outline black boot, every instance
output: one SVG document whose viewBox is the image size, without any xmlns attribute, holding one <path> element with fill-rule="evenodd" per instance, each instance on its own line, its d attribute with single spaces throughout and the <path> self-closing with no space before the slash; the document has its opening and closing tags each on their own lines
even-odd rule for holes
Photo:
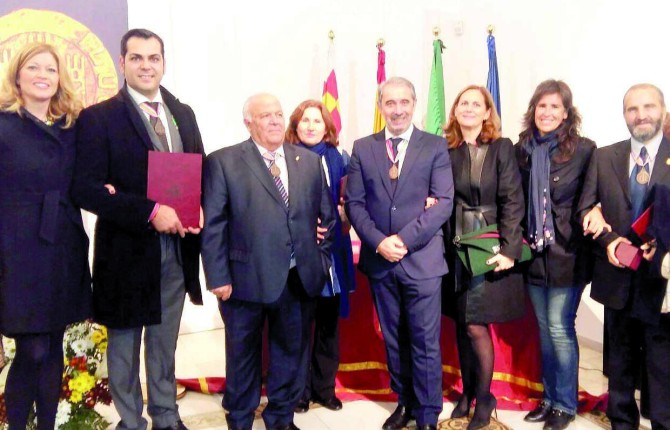
<svg viewBox="0 0 670 430">
<path fill-rule="evenodd" d="M 571 422 L 575 419 L 575 415 L 566 412 L 561 410 L 556 409 L 552 409 L 551 413 L 547 419 L 543 427 L 544 430 L 563 430 L 567 428 Z"/>
<path fill-rule="evenodd" d="M 552 410 L 551 405 L 547 402 L 543 400 L 539 404 L 536 408 L 531 411 L 524 417 L 524 421 L 529 422 L 542 422 L 547 420 L 550 415 Z"/>
</svg>

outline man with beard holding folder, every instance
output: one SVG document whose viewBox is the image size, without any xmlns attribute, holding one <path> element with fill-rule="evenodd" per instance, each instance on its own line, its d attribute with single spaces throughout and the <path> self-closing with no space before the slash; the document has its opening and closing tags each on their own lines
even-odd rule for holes
<svg viewBox="0 0 670 430">
<path fill-rule="evenodd" d="M 670 185 L 670 141 L 663 137 L 661 126 L 666 116 L 666 109 L 663 95 L 659 88 L 650 84 L 636 84 L 627 91 L 623 100 L 623 114 L 632 138 L 596 150 L 591 160 L 579 205 L 586 233 L 595 233 L 596 240 L 601 247 L 597 253 L 590 296 L 605 306 L 606 364 L 609 397 L 607 414 L 614 430 L 638 429 L 640 415 L 635 399 L 636 376 L 644 359 L 646 368 L 643 377 L 649 390 L 650 418 L 653 429 L 670 429 L 670 369 L 667 365 L 667 358 L 670 354 L 670 314 L 661 312 L 667 281 L 661 277 L 657 266 L 649 263 L 653 258 L 656 250 L 656 242 L 644 242 L 632 232 L 631 225 L 652 203 L 656 186 Z M 624 266 L 617 248 L 628 246 L 631 242 L 643 250 L 643 259 L 636 271 Z M 599 202 L 605 222 L 611 226 L 611 231 L 602 231 L 601 226 L 594 224 L 586 213 Z"/>
</svg>

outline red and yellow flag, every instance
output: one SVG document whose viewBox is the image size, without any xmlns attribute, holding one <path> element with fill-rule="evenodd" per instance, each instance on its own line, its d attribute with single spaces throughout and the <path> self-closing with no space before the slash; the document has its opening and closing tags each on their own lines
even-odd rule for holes
<svg viewBox="0 0 670 430">
<path fill-rule="evenodd" d="M 377 84 L 377 88 L 375 100 L 375 110 L 374 117 L 373 132 L 376 133 L 384 129 L 385 127 L 385 121 L 381 114 L 378 101 L 379 99 L 379 92 L 381 84 L 386 80 L 385 69 L 385 52 L 383 49 L 383 42 L 381 41 L 377 44 L 378 52 Z"/>
<path fill-rule="evenodd" d="M 324 82 L 322 96 L 322 100 L 332 117 L 338 136 L 341 130 L 341 121 L 339 99 L 336 76 L 334 66 L 334 35 L 330 40 L 330 44 L 328 54 L 328 59 L 330 71 L 327 78 Z M 332 36 L 332 31 L 329 36 Z"/>
</svg>

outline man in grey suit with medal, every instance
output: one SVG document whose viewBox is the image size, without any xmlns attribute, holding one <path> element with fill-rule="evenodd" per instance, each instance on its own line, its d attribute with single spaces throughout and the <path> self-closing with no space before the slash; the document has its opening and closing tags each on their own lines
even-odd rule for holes
<svg viewBox="0 0 670 430">
<path fill-rule="evenodd" d="M 244 121 L 252 137 L 242 143 L 216 151 L 207 157 L 204 173 L 204 201 L 205 225 L 202 236 L 202 256 L 208 289 L 219 298 L 219 308 L 225 325 L 226 345 L 226 389 L 223 401 L 228 428 L 232 430 L 251 430 L 261 393 L 261 343 L 264 324 L 268 322 L 270 359 L 267 384 L 268 405 L 262 413 L 266 428 L 270 430 L 297 430 L 293 420 L 293 412 L 304 390 L 314 298 L 320 294 L 329 272 L 331 235 L 335 223 L 330 193 L 318 156 L 310 151 L 284 142 L 285 121 L 280 102 L 271 94 L 257 94 L 247 100 L 243 109 Z M 319 218 L 325 230 L 324 239 L 317 242 L 316 231 Z"/>
<path fill-rule="evenodd" d="M 345 208 L 350 220 L 362 242 L 359 268 L 368 276 L 386 347 L 388 368 L 391 375 L 391 387 L 399 396 L 398 407 L 383 425 L 383 430 L 401 430 L 414 417 L 420 430 L 436 429 L 438 416 L 442 409 L 442 367 L 439 341 L 441 312 L 441 279 L 448 271 L 444 256 L 444 245 L 441 227 L 451 216 L 454 194 L 452 169 L 445 138 L 420 131 L 411 124 L 416 102 L 414 86 L 405 78 L 391 78 L 381 86 L 379 105 L 386 122 L 386 130 L 355 141 L 349 169 Z M 429 195 L 438 202 L 428 209 L 424 208 Z"/>
</svg>

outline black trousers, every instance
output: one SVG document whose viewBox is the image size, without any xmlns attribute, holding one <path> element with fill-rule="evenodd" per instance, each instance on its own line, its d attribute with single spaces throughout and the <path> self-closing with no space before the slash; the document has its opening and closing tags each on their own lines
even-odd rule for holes
<svg viewBox="0 0 670 430">
<path fill-rule="evenodd" d="M 607 337 L 607 358 L 609 400 L 606 414 L 611 421 L 613 430 L 632 430 L 638 428 L 640 414 L 634 397 L 636 386 L 636 376 L 644 359 L 646 371 L 643 376 L 649 391 L 649 416 L 653 430 L 670 429 L 670 366 L 666 365 L 670 354 L 670 315 L 662 315 L 659 326 L 646 325 L 631 316 L 630 306 L 620 310 L 605 307 L 605 321 Z"/>
<path fill-rule="evenodd" d="M 269 367 L 266 388 L 268 403 L 262 414 L 266 427 L 271 428 L 285 426 L 292 422 L 294 410 L 304 390 L 309 346 L 310 317 L 313 313 L 314 299 L 307 296 L 296 270 L 291 269 L 283 292 L 276 302 L 267 304 L 230 299 L 226 301 L 219 300 L 219 308 L 225 325 L 226 345 L 226 387 L 222 405 L 228 412 L 226 419 L 230 428 L 251 429 L 254 421 L 254 412 L 259 404 L 261 395 L 262 341 L 263 326 L 267 320 L 269 331 Z"/>
<path fill-rule="evenodd" d="M 339 331 L 340 295 L 332 297 L 318 297 L 316 301 L 313 331 L 313 341 L 311 355 L 303 399 L 328 400 L 335 395 L 335 382 L 339 364 Z"/>
</svg>

